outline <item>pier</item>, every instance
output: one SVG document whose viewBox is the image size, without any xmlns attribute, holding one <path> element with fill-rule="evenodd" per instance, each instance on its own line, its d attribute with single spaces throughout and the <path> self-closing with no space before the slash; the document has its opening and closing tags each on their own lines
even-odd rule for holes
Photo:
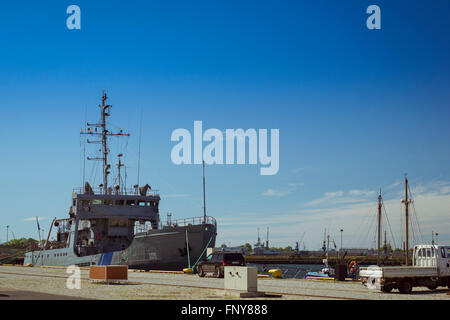
<svg viewBox="0 0 450 320">
<path fill-rule="evenodd" d="M 46 268 L 13 266 L 0 266 L 0 299 L 17 299 L 21 293 L 26 295 L 30 299 L 36 299 L 53 296 L 75 299 L 132 300 L 209 300 L 230 299 L 224 295 L 224 279 L 213 278 L 209 277 L 201 278 L 194 274 L 165 273 L 161 272 L 139 272 L 130 270 L 127 283 L 112 285 L 94 283 L 89 280 L 89 271 L 85 268 L 81 268 L 81 289 L 67 289 L 66 283 L 69 276 L 65 268 L 59 267 Z M 368 290 L 359 281 L 351 282 L 320 281 L 300 279 L 276 279 L 268 277 L 258 278 L 258 290 L 266 292 L 266 296 L 252 299 L 321 300 L 378 300 L 382 299 L 389 300 L 432 300 L 443 299 L 450 300 L 450 296 L 446 294 L 448 289 L 442 288 L 432 291 L 421 287 L 415 288 L 412 294 L 406 295 L 395 292 L 389 294 Z"/>
</svg>

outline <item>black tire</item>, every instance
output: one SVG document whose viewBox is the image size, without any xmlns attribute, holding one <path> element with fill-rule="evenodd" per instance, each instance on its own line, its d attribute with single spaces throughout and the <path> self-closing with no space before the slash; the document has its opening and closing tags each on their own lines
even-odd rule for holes
<svg viewBox="0 0 450 320">
<path fill-rule="evenodd" d="M 390 285 L 384 285 L 381 289 L 382 292 L 385 293 L 390 293 L 392 291 L 393 287 Z"/>
<path fill-rule="evenodd" d="M 426 287 L 430 290 L 434 290 L 437 289 L 437 285 L 430 285 L 432 286 L 428 286 Z"/>
<path fill-rule="evenodd" d="M 202 267 L 200 265 L 199 267 L 198 265 L 197 270 L 199 277 L 203 277 L 205 276 L 205 272 L 204 272 Z"/>
<path fill-rule="evenodd" d="M 411 293 L 413 287 L 410 281 L 406 280 L 405 280 L 401 282 L 399 287 L 399 291 L 404 294 L 408 294 Z"/>
</svg>

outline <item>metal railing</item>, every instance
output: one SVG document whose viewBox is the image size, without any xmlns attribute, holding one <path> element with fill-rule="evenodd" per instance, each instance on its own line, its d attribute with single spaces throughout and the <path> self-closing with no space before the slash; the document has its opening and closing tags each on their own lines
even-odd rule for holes
<svg viewBox="0 0 450 320">
<path fill-rule="evenodd" d="M 208 216 L 205 217 L 201 216 L 202 217 L 182 218 L 174 220 L 160 221 L 158 225 L 158 229 L 167 229 L 192 225 L 211 224 L 217 227 L 217 223 L 215 218 Z M 135 226 L 135 233 L 139 233 L 146 232 L 152 229 L 151 225 L 144 224 L 139 226 L 139 224 Z"/>
<path fill-rule="evenodd" d="M 113 189 L 107 191 L 106 195 L 131 195 L 140 196 L 140 194 L 139 189 L 129 188 L 122 188 L 121 190 L 117 190 Z M 105 191 L 103 188 L 92 188 L 93 194 L 94 195 L 105 195 Z M 149 189 L 147 192 L 146 196 L 155 196 L 159 195 L 159 190 L 154 190 Z M 87 194 L 82 187 L 78 187 L 73 189 L 73 193 L 80 194 Z"/>
</svg>

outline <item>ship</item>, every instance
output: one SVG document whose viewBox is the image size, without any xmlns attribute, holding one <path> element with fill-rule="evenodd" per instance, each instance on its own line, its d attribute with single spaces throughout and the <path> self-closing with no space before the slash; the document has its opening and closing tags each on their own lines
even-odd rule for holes
<svg viewBox="0 0 450 320">
<path fill-rule="evenodd" d="M 165 222 L 160 220 L 159 207 L 161 198 L 158 190 L 153 190 L 149 184 L 142 185 L 137 184 L 130 188 L 123 184 L 120 169 L 124 166 L 121 160 L 122 154 L 119 153 L 117 166 L 118 176 L 113 185 L 109 187 L 110 163 L 108 140 L 111 136 L 121 137 L 130 135 L 122 131 L 112 133 L 107 126 L 107 119 L 110 115 L 112 106 L 107 104 L 107 94 L 103 92 L 102 103 L 98 105 L 100 110 L 100 119 L 98 123 L 86 124 L 87 130 L 80 133 L 89 137 L 97 137 L 97 142 L 86 139 L 88 143 L 101 143 L 101 157 L 84 159 L 98 161 L 103 165 L 103 183 L 94 189 L 87 181 L 83 181 L 83 187 L 72 191 L 72 202 L 65 219 L 53 219 L 46 240 L 42 239 L 37 246 L 25 253 L 24 266 L 77 266 L 81 267 L 96 265 L 127 265 L 130 269 L 155 270 L 179 270 L 192 267 L 206 256 L 207 247 L 215 247 L 217 224 L 214 218 L 206 215 L 204 162 L 203 166 L 203 216 L 173 220 L 169 213 Z M 54 227 L 56 231 L 56 240 L 49 241 L 50 235 Z"/>
</svg>

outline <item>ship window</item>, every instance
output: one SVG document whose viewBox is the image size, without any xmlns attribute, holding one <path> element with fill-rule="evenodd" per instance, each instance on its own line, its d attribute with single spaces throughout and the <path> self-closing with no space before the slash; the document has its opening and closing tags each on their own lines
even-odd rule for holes
<svg viewBox="0 0 450 320">
<path fill-rule="evenodd" d="M 90 204 L 90 200 L 86 199 L 82 200 L 83 207 L 84 206 L 86 206 Z"/>
<path fill-rule="evenodd" d="M 443 248 L 441 248 L 441 254 L 442 258 L 446 258 L 445 251 L 445 249 Z"/>
<path fill-rule="evenodd" d="M 146 206 L 146 202 L 144 201 L 139 201 L 138 204 L 140 206 Z"/>
<path fill-rule="evenodd" d="M 428 248 L 426 249 L 427 257 L 431 257 L 431 252 L 430 248 Z"/>
<path fill-rule="evenodd" d="M 93 205 L 101 205 L 102 204 L 102 200 L 98 199 L 93 199 L 92 202 Z"/>
<path fill-rule="evenodd" d="M 104 200 L 104 205 L 113 205 L 113 200 Z"/>
<path fill-rule="evenodd" d="M 75 208 L 76 204 L 76 199 L 73 199 L 73 205 Z"/>
<path fill-rule="evenodd" d="M 122 200 L 116 200 L 115 204 L 118 205 L 124 205 L 124 202 L 126 201 Z"/>
<path fill-rule="evenodd" d="M 127 200 L 126 205 L 129 205 L 134 206 L 135 204 L 135 200 Z"/>
</svg>

